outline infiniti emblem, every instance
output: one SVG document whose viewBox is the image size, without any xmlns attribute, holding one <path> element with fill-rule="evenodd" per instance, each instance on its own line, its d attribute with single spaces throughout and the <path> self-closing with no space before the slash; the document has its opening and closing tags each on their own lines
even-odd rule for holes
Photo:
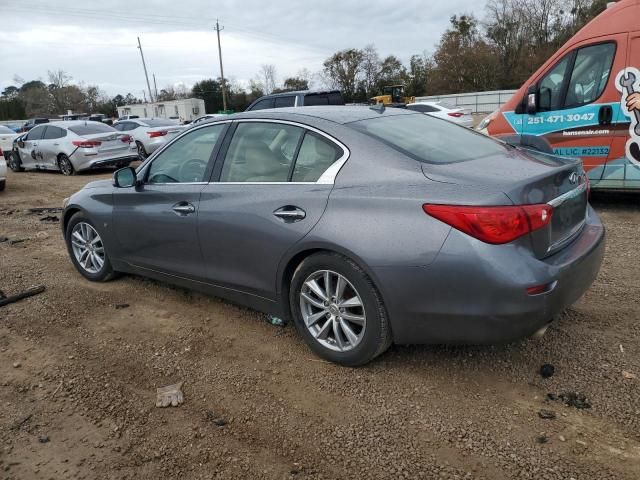
<svg viewBox="0 0 640 480">
<path fill-rule="evenodd" d="M 569 180 L 571 184 L 577 184 L 579 178 L 577 173 L 576 172 L 572 172 L 569 177 Z"/>
</svg>

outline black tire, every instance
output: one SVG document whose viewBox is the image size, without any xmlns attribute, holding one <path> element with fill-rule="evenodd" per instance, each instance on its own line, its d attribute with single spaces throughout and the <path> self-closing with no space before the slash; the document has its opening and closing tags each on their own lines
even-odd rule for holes
<svg viewBox="0 0 640 480">
<path fill-rule="evenodd" d="M 21 161 L 18 154 L 14 152 L 7 152 L 7 157 L 8 155 L 7 161 L 8 167 L 14 172 L 21 172 L 25 170 L 22 166 Z"/>
<path fill-rule="evenodd" d="M 75 175 L 76 172 L 69 158 L 64 154 L 60 154 L 58 157 L 58 165 L 60 170 L 63 175 L 68 176 Z"/>
<path fill-rule="evenodd" d="M 118 275 L 113 269 L 106 250 L 106 246 L 102 243 L 102 247 L 104 250 L 104 263 L 100 269 L 96 272 L 90 272 L 79 262 L 73 250 L 71 238 L 75 227 L 80 223 L 89 224 L 97 233 L 97 230 L 91 220 L 87 218 L 83 212 L 77 212 L 72 216 L 67 225 L 65 232 L 65 240 L 68 252 L 72 262 L 78 271 L 86 278 L 91 281 L 98 282 L 105 282 L 111 280 Z"/>
<path fill-rule="evenodd" d="M 0 191 L 4 191 L 6 186 L 6 180 L 0 180 Z"/>
<path fill-rule="evenodd" d="M 289 300 L 290 309 L 294 323 L 298 331 L 312 350 L 319 356 L 324 359 L 344 366 L 355 367 L 366 364 L 387 350 L 392 342 L 392 336 L 385 308 L 380 294 L 367 274 L 354 262 L 348 258 L 338 254 L 326 252 L 312 255 L 308 257 L 298 266 L 293 275 L 290 287 Z M 305 324 L 300 303 L 300 295 L 305 282 L 312 274 L 324 270 L 328 270 L 342 276 L 351 284 L 362 301 L 366 321 L 361 340 L 349 351 L 338 351 L 330 349 L 323 345 L 314 337 Z"/>
<path fill-rule="evenodd" d="M 136 145 L 138 156 L 141 161 L 144 161 L 148 156 L 148 154 L 144 146 L 140 141 L 135 141 Z"/>
</svg>

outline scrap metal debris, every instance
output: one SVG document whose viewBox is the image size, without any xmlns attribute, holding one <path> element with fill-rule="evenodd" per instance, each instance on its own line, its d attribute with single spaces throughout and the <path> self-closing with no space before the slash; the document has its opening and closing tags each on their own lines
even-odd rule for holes
<svg viewBox="0 0 640 480">
<path fill-rule="evenodd" d="M 156 407 L 163 408 L 170 406 L 177 406 L 183 403 L 183 393 L 181 389 L 183 382 L 179 382 L 175 384 L 157 388 Z"/>
<path fill-rule="evenodd" d="M 52 223 L 56 222 L 56 223 L 60 221 L 59 217 L 58 217 L 54 215 L 51 215 L 47 216 L 40 218 L 40 222 L 52 222 Z"/>
<path fill-rule="evenodd" d="M 35 286 L 28 289 L 15 295 L 6 297 L 5 297 L 3 293 L 0 297 L 0 307 L 13 303 L 18 301 L 41 293 L 45 291 L 45 285 L 38 285 L 40 286 Z"/>
<path fill-rule="evenodd" d="M 20 239 L 15 239 L 9 240 L 9 244 L 12 245 L 18 244 L 24 242 L 31 239 L 27 238 L 18 238 Z"/>
<path fill-rule="evenodd" d="M 578 392 L 564 392 L 557 395 L 550 393 L 546 394 L 548 399 L 554 401 L 562 401 L 565 405 L 574 407 L 578 409 L 582 409 L 591 408 L 591 404 L 587 399 L 585 395 Z"/>
<path fill-rule="evenodd" d="M 554 411 L 548 410 L 543 409 L 538 412 L 538 416 L 543 419 L 555 419 L 556 417 L 556 415 Z"/>
<path fill-rule="evenodd" d="M 115 309 L 124 309 L 129 307 L 130 305 L 127 303 L 120 303 L 115 305 Z"/>
<path fill-rule="evenodd" d="M 29 208 L 28 211 L 31 214 L 36 214 L 51 213 L 62 212 L 64 208 L 56 207 L 35 207 L 33 208 Z"/>
<path fill-rule="evenodd" d="M 220 427 L 227 425 L 227 420 L 217 415 L 216 415 L 213 411 L 209 410 L 206 413 L 206 419 L 211 422 Z"/>
</svg>

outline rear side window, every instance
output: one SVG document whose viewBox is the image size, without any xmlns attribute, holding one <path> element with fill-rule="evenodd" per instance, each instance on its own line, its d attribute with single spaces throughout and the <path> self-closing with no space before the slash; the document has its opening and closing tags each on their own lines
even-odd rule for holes
<svg viewBox="0 0 640 480">
<path fill-rule="evenodd" d="M 95 122 L 83 124 L 70 127 L 67 129 L 80 136 L 104 133 L 114 133 L 115 129 L 108 125 Z"/>
<path fill-rule="evenodd" d="M 297 146 L 303 133 L 303 128 L 285 124 L 260 122 L 243 122 L 238 125 L 228 149 L 220 177 L 220 182 L 287 182 Z"/>
<path fill-rule="evenodd" d="M 565 101 L 564 108 L 575 107 L 591 103 L 599 98 L 606 86 L 610 75 L 613 60 L 615 53 L 615 44 L 611 43 L 605 43 L 582 48 L 577 52 Z"/>
<path fill-rule="evenodd" d="M 259 101 L 252 107 L 250 109 L 251 111 L 256 110 L 269 109 L 274 108 L 274 99 L 272 98 L 268 98 Z"/>
<path fill-rule="evenodd" d="M 438 108 L 430 105 L 425 104 L 423 105 L 411 105 L 407 106 L 407 109 L 423 113 L 427 113 L 438 112 L 439 110 Z"/>
<path fill-rule="evenodd" d="M 307 94 L 305 96 L 304 105 L 306 106 L 329 105 L 329 98 L 327 94 Z"/>
<path fill-rule="evenodd" d="M 275 108 L 292 107 L 295 105 L 295 96 L 284 96 L 280 97 L 275 97 Z"/>
<path fill-rule="evenodd" d="M 350 123 L 350 127 L 375 138 L 410 157 L 425 163 L 444 164 L 464 161 L 486 156 L 504 154 L 506 147 L 487 137 L 460 126 L 427 115 L 411 114 L 400 114 L 379 117 Z"/>
<path fill-rule="evenodd" d="M 316 182 L 325 171 L 337 160 L 344 154 L 342 148 L 318 134 L 311 132 L 307 132 L 302 143 L 297 157 L 293 174 L 291 181 L 296 182 Z"/>
<path fill-rule="evenodd" d="M 56 139 L 61 138 L 66 136 L 66 131 L 63 129 L 58 127 L 52 126 L 47 126 L 43 139 Z"/>
</svg>

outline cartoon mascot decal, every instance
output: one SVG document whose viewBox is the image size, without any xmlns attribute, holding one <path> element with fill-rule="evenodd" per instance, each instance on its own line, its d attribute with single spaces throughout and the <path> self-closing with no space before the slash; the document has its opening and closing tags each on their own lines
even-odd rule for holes
<svg viewBox="0 0 640 480">
<path fill-rule="evenodd" d="M 617 89 L 622 93 L 621 104 L 622 110 L 630 119 L 630 124 L 629 131 L 630 137 L 626 145 L 626 151 L 627 157 L 631 162 L 640 167 L 640 70 L 633 67 L 627 67 L 617 75 L 616 82 Z"/>
</svg>

